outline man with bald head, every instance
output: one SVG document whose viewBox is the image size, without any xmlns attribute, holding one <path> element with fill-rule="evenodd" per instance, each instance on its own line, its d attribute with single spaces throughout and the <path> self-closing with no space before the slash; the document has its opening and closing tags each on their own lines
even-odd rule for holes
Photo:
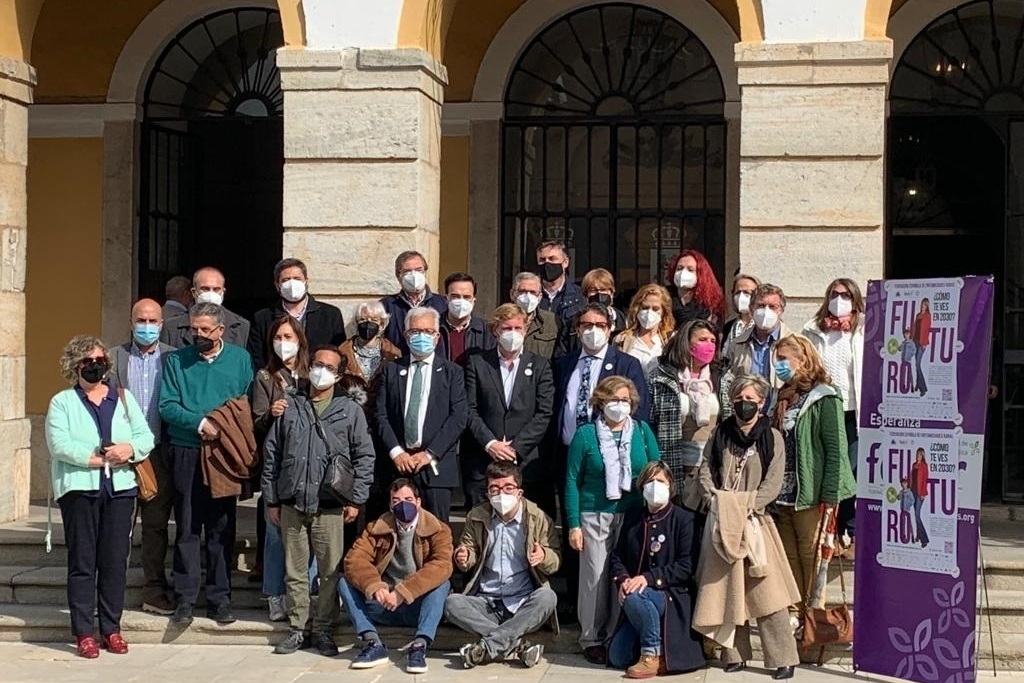
<svg viewBox="0 0 1024 683">
<path fill-rule="evenodd" d="M 156 300 L 143 299 L 133 304 L 130 322 L 131 340 L 110 350 L 112 361 L 111 382 L 129 391 L 138 401 L 157 443 L 149 456 L 157 477 L 158 495 L 148 502 L 140 501 L 142 525 L 142 562 L 145 580 L 142 599 L 143 611 L 167 615 L 174 613 L 174 606 L 165 570 L 166 555 L 168 548 L 168 525 L 173 505 L 173 488 L 167 461 L 163 425 L 159 412 L 159 398 L 165 360 L 176 349 L 159 341 L 163 321 L 162 308 Z"/>
<path fill-rule="evenodd" d="M 195 303 L 211 303 L 221 306 L 224 318 L 224 329 L 222 340 L 226 343 L 246 348 L 250 332 L 250 321 L 222 307 L 227 289 L 224 275 L 215 267 L 203 267 L 195 272 L 192 282 L 192 293 Z M 193 341 L 189 316 L 186 312 L 167 319 L 159 340 L 177 349 L 192 345 Z"/>
</svg>

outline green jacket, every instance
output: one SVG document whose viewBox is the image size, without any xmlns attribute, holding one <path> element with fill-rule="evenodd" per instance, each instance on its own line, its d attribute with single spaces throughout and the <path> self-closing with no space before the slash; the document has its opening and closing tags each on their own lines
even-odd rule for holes
<svg viewBox="0 0 1024 683">
<path fill-rule="evenodd" d="M 102 443 L 93 418 L 72 386 L 58 393 L 51 399 L 45 421 L 45 435 L 50 456 L 53 496 L 55 500 L 72 491 L 97 491 L 100 487 L 100 478 L 103 468 L 90 468 L 88 464 L 91 456 L 96 454 Z M 124 390 L 125 401 L 118 400 L 111 428 L 112 441 L 116 444 L 130 443 L 134 451 L 130 463 L 138 462 L 146 458 L 154 446 L 154 437 L 137 402 L 130 392 Z M 113 491 L 124 491 L 137 486 L 132 468 L 125 465 L 111 469 Z"/>
<path fill-rule="evenodd" d="M 797 418 L 796 424 L 797 450 L 797 492 L 795 508 L 799 510 L 808 509 L 821 503 L 834 504 L 856 495 L 856 487 L 848 455 L 848 446 L 845 426 L 843 400 L 838 391 L 830 385 L 820 384 L 811 390 Z"/>
</svg>

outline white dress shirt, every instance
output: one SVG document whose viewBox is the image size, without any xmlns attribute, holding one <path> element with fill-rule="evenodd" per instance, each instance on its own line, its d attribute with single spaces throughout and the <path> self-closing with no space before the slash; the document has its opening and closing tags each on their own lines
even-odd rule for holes
<svg viewBox="0 0 1024 683">
<path fill-rule="evenodd" d="M 652 335 L 652 343 L 649 347 L 638 335 L 634 334 L 629 339 L 628 348 L 622 348 L 626 353 L 639 361 L 646 377 L 659 366 L 661 354 L 663 350 L 663 344 L 660 335 L 656 334 Z"/>
<path fill-rule="evenodd" d="M 421 369 L 422 385 L 422 394 L 417 419 L 419 439 L 414 443 L 406 443 L 405 447 L 397 446 L 391 449 L 389 456 L 393 459 L 410 449 L 416 450 L 422 446 L 423 430 L 429 399 L 435 354 L 431 354 L 418 362 L 424 363 Z M 403 404 L 403 421 L 410 403 L 413 377 L 415 373 L 417 358 L 411 357 L 409 366 L 405 375 L 405 396 Z"/>
<path fill-rule="evenodd" d="M 592 395 L 603 367 L 608 346 L 607 344 L 598 352 L 590 355 L 584 347 L 576 367 L 571 374 L 566 391 L 563 412 L 562 440 L 565 445 L 569 445 L 576 431 L 576 412 L 578 401 L 578 396 L 581 383 L 581 371 L 586 358 L 590 357 L 594 359 L 590 361 L 590 381 L 587 394 L 588 400 Z"/>
</svg>

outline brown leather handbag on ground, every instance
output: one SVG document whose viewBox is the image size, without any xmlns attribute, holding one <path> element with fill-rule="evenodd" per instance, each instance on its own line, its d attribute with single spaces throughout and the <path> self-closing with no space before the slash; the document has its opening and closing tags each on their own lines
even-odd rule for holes
<svg viewBox="0 0 1024 683">
<path fill-rule="evenodd" d="M 136 497 L 143 502 L 148 502 L 152 500 L 157 496 L 158 488 L 156 473 L 153 465 L 148 458 L 131 465 L 136 478 L 138 492 Z M 118 390 L 119 399 L 123 403 L 125 399 L 125 394 L 124 389 L 119 387 Z"/>
<path fill-rule="evenodd" d="M 853 614 L 849 607 L 847 598 L 843 563 L 841 554 L 834 553 L 839 562 L 842 603 L 834 607 L 825 607 L 825 589 L 823 585 L 821 600 L 813 602 L 823 607 L 806 606 L 804 616 L 802 646 L 804 650 L 814 647 L 820 647 L 818 662 L 819 667 L 823 663 L 826 646 L 834 644 L 850 644 L 853 640 Z M 818 538 L 823 539 L 829 534 L 835 535 L 835 512 L 831 515 L 822 515 L 821 532 Z M 824 570 L 827 576 L 827 562 L 831 559 L 833 548 L 819 544 L 820 560 L 826 563 Z M 810 577 L 810 583 L 807 596 L 811 596 L 816 577 Z"/>
</svg>

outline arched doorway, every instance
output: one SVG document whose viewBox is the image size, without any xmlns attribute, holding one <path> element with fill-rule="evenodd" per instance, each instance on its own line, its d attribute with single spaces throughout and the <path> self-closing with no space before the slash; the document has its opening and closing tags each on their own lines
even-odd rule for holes
<svg viewBox="0 0 1024 683">
<path fill-rule="evenodd" d="M 995 274 L 997 285 L 995 342 L 992 383 L 999 387 L 1000 397 L 990 405 L 988 493 L 1010 499 L 1024 500 L 1024 174 L 1024 0 L 974 0 L 935 18 L 908 46 L 895 69 L 890 93 L 891 105 L 888 157 L 887 277 L 934 277 L 965 274 Z"/>
<path fill-rule="evenodd" d="M 140 209 L 138 240 L 139 295 L 162 298 L 164 283 L 175 274 L 189 275 L 204 264 L 218 266 L 228 280 L 228 307 L 247 317 L 273 297 L 272 267 L 281 256 L 283 171 L 283 95 L 274 53 L 283 43 L 280 15 L 275 11 L 261 7 L 224 10 L 200 19 L 181 31 L 157 59 L 145 90 L 141 146 Z"/>
<path fill-rule="evenodd" d="M 502 289 L 507 291 L 510 277 L 517 271 L 535 269 L 534 248 L 544 240 L 557 239 L 568 243 L 575 280 L 591 268 L 604 267 L 615 273 L 622 300 L 647 281 L 663 281 L 666 261 L 682 248 L 693 247 L 705 252 L 721 278 L 725 259 L 725 131 L 723 83 L 713 59 L 699 38 L 676 20 L 656 10 L 629 4 L 606 4 L 584 8 L 564 16 L 542 30 L 522 52 L 506 89 L 502 155 Z"/>
</svg>

